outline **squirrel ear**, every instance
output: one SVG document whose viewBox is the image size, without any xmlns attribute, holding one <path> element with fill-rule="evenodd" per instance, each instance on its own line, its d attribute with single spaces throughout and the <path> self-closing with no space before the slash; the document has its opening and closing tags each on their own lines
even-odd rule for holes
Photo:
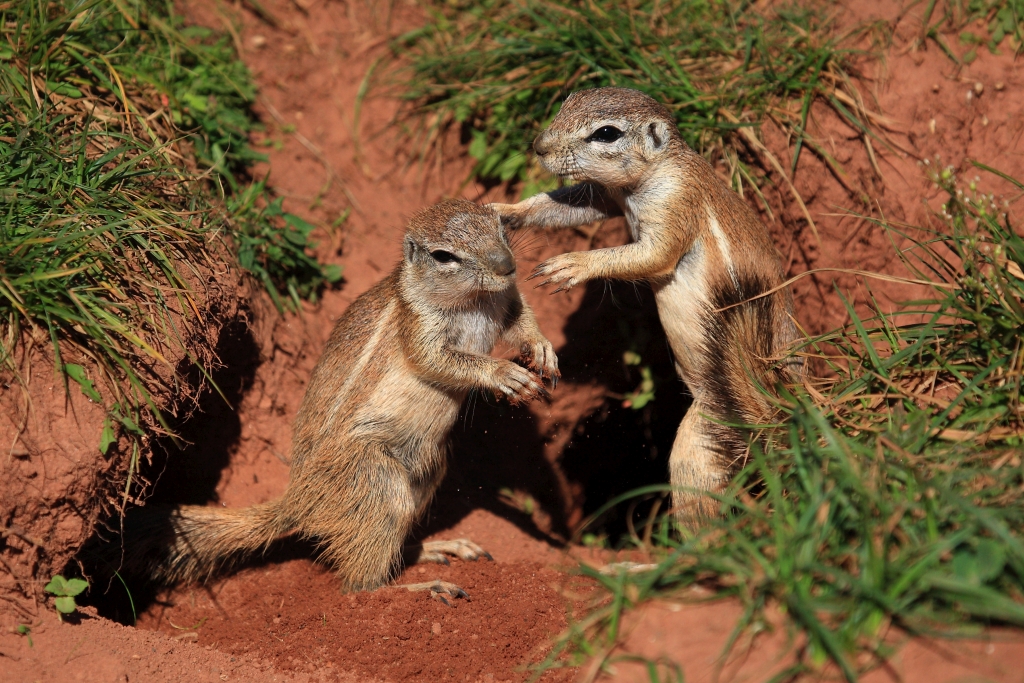
<svg viewBox="0 0 1024 683">
<path fill-rule="evenodd" d="M 412 263 L 416 255 L 418 248 L 418 246 L 411 237 L 407 237 L 404 242 L 403 248 L 404 256 L 406 261 Z"/>
<path fill-rule="evenodd" d="M 659 120 L 650 123 L 648 127 L 648 135 L 653 149 L 658 150 L 662 149 L 669 139 L 670 133 L 667 123 Z"/>
</svg>

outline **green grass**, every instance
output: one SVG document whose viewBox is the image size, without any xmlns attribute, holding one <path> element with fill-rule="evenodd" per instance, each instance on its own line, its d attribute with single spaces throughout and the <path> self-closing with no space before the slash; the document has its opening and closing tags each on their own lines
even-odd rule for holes
<svg viewBox="0 0 1024 683">
<path fill-rule="evenodd" d="M 432 22 L 396 41 L 395 49 L 411 62 L 402 88 L 421 118 L 420 144 L 425 154 L 444 138 L 438 132 L 451 125 L 461 126 L 479 177 L 525 182 L 524 196 L 552 186 L 526 154 L 535 136 L 554 118 L 565 94 L 571 90 L 612 85 L 640 89 L 670 108 L 686 141 L 714 161 L 723 161 L 738 192 L 757 191 L 762 178 L 744 159 L 771 156 L 751 132 L 769 119 L 793 140 L 793 158 L 767 161 L 786 176 L 806 149 L 822 157 L 840 177 L 845 173 L 824 147 L 805 133 L 812 102 L 822 102 L 871 138 L 870 117 L 847 72 L 850 55 L 819 10 L 783 5 L 764 16 L 739 0 L 674 0 L 627 3 L 526 0 L 521 2 L 431 3 Z"/>
<path fill-rule="evenodd" d="M 311 225 L 284 211 L 261 184 L 238 180 L 257 156 L 247 144 L 256 123 L 248 108 L 255 92 L 251 77 L 227 40 L 204 29 L 183 27 L 168 3 L 142 0 L 37 2 L 25 0 L 0 4 L 0 328 L 0 359 L 8 372 L 22 378 L 17 346 L 49 345 L 58 373 L 76 382 L 87 397 L 106 406 L 108 417 L 100 447 L 105 452 L 121 433 L 132 440 L 128 487 L 144 434 L 168 430 L 162 412 L 189 391 L 180 381 L 178 360 L 190 359 L 204 368 L 214 358 L 208 323 L 218 277 L 235 297 L 229 272 L 240 267 L 264 283 L 279 308 L 293 307 L 341 274 L 307 256 Z"/>
<path fill-rule="evenodd" d="M 1024 51 L 1024 0 L 929 0 L 920 3 L 923 8 L 923 23 L 920 38 L 933 40 L 956 63 L 970 63 L 977 57 L 977 47 L 986 47 L 991 53 L 997 53 L 1008 45 L 1017 55 Z M 958 32 L 958 42 L 969 47 L 959 57 L 942 33 Z M 967 27 L 975 21 L 985 25 L 985 30 L 977 32 Z"/>
<path fill-rule="evenodd" d="M 984 624 L 1024 625 L 1024 415 L 1021 399 L 1024 348 L 1024 241 L 995 197 L 978 194 L 974 180 L 964 188 L 950 167 L 930 171 L 949 197 L 933 231 L 885 225 L 891 232 L 917 238 L 900 256 L 918 279 L 932 281 L 933 297 L 908 304 L 896 314 L 861 317 L 850 307 L 850 325 L 810 342 L 808 351 L 828 362 L 836 377 L 784 395 L 778 427 L 766 428 L 766 446 L 752 449 L 750 461 L 721 499 L 722 515 L 697 533 L 681 532 L 664 516 L 635 536 L 635 543 L 654 552 L 659 569 L 632 577 L 607 577 L 585 569 L 604 589 L 589 615 L 565 634 L 542 668 L 584 656 L 614 659 L 624 611 L 651 598 L 685 599 L 685 589 L 698 584 L 718 596 L 735 596 L 747 607 L 728 647 L 744 632 L 765 628 L 765 608 L 778 607 L 807 638 L 793 666 L 779 678 L 789 679 L 831 663 L 850 682 L 892 652 L 891 626 L 910 633 L 966 634 Z M 665 487 L 652 487 L 635 495 L 658 493 Z"/>
</svg>

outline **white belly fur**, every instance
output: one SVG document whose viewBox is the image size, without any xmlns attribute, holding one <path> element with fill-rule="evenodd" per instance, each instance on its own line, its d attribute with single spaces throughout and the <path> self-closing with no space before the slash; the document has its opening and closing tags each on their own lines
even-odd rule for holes
<svg viewBox="0 0 1024 683">
<path fill-rule="evenodd" d="M 687 254 L 681 258 L 672 275 L 666 280 L 654 283 L 655 298 L 661 321 L 682 377 L 696 398 L 703 387 L 694 385 L 695 375 L 694 370 L 697 366 L 705 345 L 703 337 L 703 314 L 708 304 L 705 272 L 707 266 L 703 242 L 698 240 Z"/>
<path fill-rule="evenodd" d="M 420 441 L 440 447 L 446 441 L 448 433 L 457 419 L 462 397 L 420 380 L 404 369 L 396 368 L 382 377 L 366 405 L 378 407 L 372 412 L 361 412 L 356 422 L 375 426 L 385 424 L 389 430 L 393 429 L 402 434 L 415 434 Z M 382 434 L 383 439 L 387 441 L 391 434 Z M 426 411 L 423 406 L 430 406 Z"/>
<path fill-rule="evenodd" d="M 392 368 L 377 382 L 372 395 L 366 403 L 368 407 L 358 413 L 357 423 L 365 426 L 358 431 L 366 438 L 383 424 L 401 434 L 415 434 L 422 443 L 441 449 L 446 442 L 449 431 L 456 421 L 466 392 L 445 389 L 420 379 L 403 368 Z M 461 351 L 485 355 L 489 354 L 500 335 L 499 312 L 506 303 L 503 297 L 497 296 L 480 302 L 480 306 L 456 313 L 450 322 L 452 346 Z M 386 442 L 391 434 L 374 434 Z"/>
</svg>

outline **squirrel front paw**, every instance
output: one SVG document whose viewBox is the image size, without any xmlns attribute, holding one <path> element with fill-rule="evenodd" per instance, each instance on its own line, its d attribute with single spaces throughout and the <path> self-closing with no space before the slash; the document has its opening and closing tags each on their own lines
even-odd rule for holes
<svg viewBox="0 0 1024 683">
<path fill-rule="evenodd" d="M 547 392 L 538 376 L 529 370 L 509 361 L 501 361 L 497 370 L 495 380 L 496 395 L 499 391 L 513 404 L 525 403 L 540 396 L 546 396 Z"/>
<path fill-rule="evenodd" d="M 511 230 L 515 230 L 521 227 L 523 222 L 521 213 L 517 208 L 517 204 L 491 203 L 484 206 L 495 212 L 499 217 L 503 227 Z"/>
<path fill-rule="evenodd" d="M 554 352 L 553 346 L 550 341 L 543 337 L 524 342 L 520 348 L 521 357 L 528 362 L 530 367 L 536 371 L 542 380 L 546 377 L 551 380 L 552 387 L 556 386 L 560 375 L 557 357 Z"/>
<path fill-rule="evenodd" d="M 532 273 L 527 279 L 533 279 L 541 277 L 547 278 L 537 285 L 538 287 L 553 284 L 559 285 L 553 292 L 567 291 L 573 287 L 584 282 L 588 279 L 581 252 L 571 252 L 553 257 L 537 265 Z"/>
</svg>

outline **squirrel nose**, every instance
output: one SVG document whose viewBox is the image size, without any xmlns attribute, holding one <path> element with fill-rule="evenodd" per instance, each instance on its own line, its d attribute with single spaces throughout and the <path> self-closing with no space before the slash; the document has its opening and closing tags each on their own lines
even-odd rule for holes
<svg viewBox="0 0 1024 683">
<path fill-rule="evenodd" d="M 516 264 L 513 255 L 506 249 L 499 251 L 491 254 L 489 258 L 489 264 L 493 272 L 499 276 L 507 276 L 516 272 Z"/>
<path fill-rule="evenodd" d="M 536 138 L 533 144 L 534 151 L 538 156 L 542 157 L 549 153 L 551 150 L 550 138 L 545 131 Z"/>
</svg>

